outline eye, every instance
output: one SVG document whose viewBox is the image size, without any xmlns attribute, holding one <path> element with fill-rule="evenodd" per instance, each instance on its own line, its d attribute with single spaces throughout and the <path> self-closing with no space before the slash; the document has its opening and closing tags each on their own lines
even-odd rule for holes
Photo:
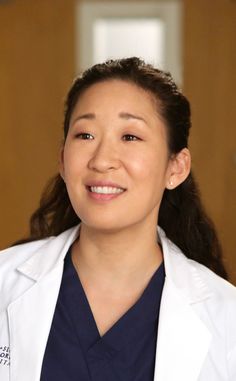
<svg viewBox="0 0 236 381">
<path fill-rule="evenodd" d="M 86 140 L 92 140 L 93 138 L 93 136 L 91 134 L 87 133 L 79 133 L 78 135 L 77 133 L 75 137 L 79 139 Z"/>
<path fill-rule="evenodd" d="M 141 140 L 141 139 L 134 135 L 128 134 L 127 134 L 123 136 L 123 139 L 126 141 L 134 141 Z"/>
</svg>

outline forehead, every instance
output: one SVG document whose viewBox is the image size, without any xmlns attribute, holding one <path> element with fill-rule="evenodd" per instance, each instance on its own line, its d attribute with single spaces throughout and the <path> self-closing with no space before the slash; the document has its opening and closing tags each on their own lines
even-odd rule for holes
<svg viewBox="0 0 236 381">
<path fill-rule="evenodd" d="M 72 113 L 70 120 L 70 126 L 74 126 L 77 122 L 83 123 L 83 121 L 96 120 L 99 122 L 105 122 L 119 119 L 125 121 L 143 121 L 143 128 L 148 127 L 148 130 L 155 135 L 162 134 L 166 141 L 168 133 L 165 120 L 159 112 L 160 104 L 152 93 L 133 83 L 128 81 L 116 79 L 112 79 L 96 83 L 87 88 L 79 97 Z"/>
<path fill-rule="evenodd" d="M 100 108 L 105 107 L 109 105 L 109 110 L 111 110 L 116 107 L 130 107 L 134 109 L 141 110 L 145 111 L 149 113 L 158 114 L 157 101 L 154 95 L 149 91 L 145 90 L 141 87 L 131 82 L 119 79 L 112 79 L 99 82 L 94 84 L 85 89 L 79 97 L 75 106 L 74 111 L 76 110 L 93 107 L 94 108 Z"/>
</svg>

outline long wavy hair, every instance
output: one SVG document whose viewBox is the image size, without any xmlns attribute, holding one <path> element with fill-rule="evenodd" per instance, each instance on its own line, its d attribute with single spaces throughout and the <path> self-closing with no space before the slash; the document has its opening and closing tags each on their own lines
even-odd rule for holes
<svg viewBox="0 0 236 381">
<path fill-rule="evenodd" d="M 87 70 L 73 82 L 65 103 L 64 130 L 64 140 L 66 140 L 72 113 L 82 93 L 91 86 L 99 82 L 117 79 L 132 83 L 149 92 L 156 98 L 158 110 L 165 122 L 167 130 L 169 153 L 175 155 L 188 145 L 189 132 L 191 125 L 191 115 L 189 102 L 176 85 L 169 73 L 155 68 L 136 57 L 123 59 L 107 61 L 101 64 L 96 64 Z M 199 191 L 191 171 L 186 180 L 173 190 L 165 189 L 160 207 L 157 223 L 163 228 L 168 238 L 174 242 L 184 253 L 188 257 L 206 266 L 227 280 L 227 273 L 223 264 L 221 247 L 213 224 L 207 215 L 200 200 Z M 42 195 L 39 207 L 32 215 L 30 221 L 30 236 L 16 243 L 27 242 L 58 234 L 80 222 L 79 218 L 73 209 L 67 192 L 66 185 L 58 173 L 48 184 Z"/>
</svg>

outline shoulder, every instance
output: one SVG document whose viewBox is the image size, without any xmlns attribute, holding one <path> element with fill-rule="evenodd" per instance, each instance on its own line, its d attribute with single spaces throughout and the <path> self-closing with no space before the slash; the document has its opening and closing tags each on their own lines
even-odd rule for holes
<svg viewBox="0 0 236 381">
<path fill-rule="evenodd" d="M 20 268 L 27 275 L 37 279 L 48 271 L 56 264 L 58 260 L 63 260 L 66 253 L 69 247 L 76 237 L 79 231 L 79 226 L 76 226 L 63 232 L 57 236 L 53 236 L 35 241 L 14 246 L 6 249 L 0 252 L 0 282 L 1 280 L 1 274 L 5 273 L 14 272 Z"/>
<path fill-rule="evenodd" d="M 168 239 L 162 231 L 161 234 L 161 239 L 163 248 L 164 260 L 166 275 L 187 300 L 192 304 L 200 305 L 209 307 L 212 312 L 217 310 L 217 307 L 220 311 L 220 316 L 227 311 L 234 311 L 233 314 L 236 319 L 236 287 L 216 274 L 211 270 L 205 266 L 187 257 L 173 242 Z"/>
<path fill-rule="evenodd" d="M 35 241 L 14 246 L 0 252 L 0 311 L 6 307 L 10 303 L 25 292 L 33 284 L 43 278 L 47 274 L 51 273 L 58 265 L 61 270 L 64 259 L 69 247 L 77 235 L 78 231 L 78 227 L 74 227 L 58 235 Z"/>
<path fill-rule="evenodd" d="M 190 265 L 195 267 L 201 276 L 203 280 L 207 283 L 209 288 L 217 295 L 221 296 L 227 299 L 233 299 L 234 302 L 236 302 L 236 287 L 228 281 L 224 279 L 205 266 L 197 262 L 190 259 L 186 258 Z"/>
<path fill-rule="evenodd" d="M 38 264 L 43 258 L 46 250 L 49 254 L 48 260 L 53 257 L 54 259 L 63 254 L 68 247 L 74 240 L 79 233 L 79 224 L 63 232 L 56 236 L 52 236 L 42 239 L 34 241 L 13 246 L 1 251 L 0 252 L 0 271 L 4 266 L 11 267 L 17 267 L 23 263 L 28 260 L 36 254 Z"/>
<path fill-rule="evenodd" d="M 45 244 L 49 242 L 52 238 L 48 238 L 32 242 L 22 244 L 10 247 L 4 250 L 0 251 L 0 295 L 1 303 L 8 296 L 5 294 L 18 295 L 18 290 L 22 289 L 21 288 L 21 281 L 28 283 L 30 279 L 26 277 L 20 277 L 19 274 L 18 269 L 22 264 L 26 263 L 32 259 L 37 251 L 44 247 Z"/>
<path fill-rule="evenodd" d="M 201 289 L 206 291 L 209 294 L 217 296 L 222 299 L 232 299 L 235 303 L 236 299 L 236 287 L 229 282 L 219 276 L 207 267 L 194 260 L 189 258 L 170 240 L 166 236 L 162 229 L 158 231 L 161 233 L 161 240 L 163 248 L 164 259 L 166 271 L 169 276 L 177 286 L 182 289 L 190 289 L 202 295 Z"/>
<path fill-rule="evenodd" d="M 45 239 L 37 241 L 18 245 L 6 249 L 0 252 L 0 312 L 5 309 L 8 305 L 18 297 L 30 287 L 33 283 L 32 279 L 28 277 L 22 277 L 18 271 L 19 266 L 28 261 L 33 257 L 35 252 L 41 248 L 50 239 Z"/>
<path fill-rule="evenodd" d="M 231 336 L 230 340 L 236 345 L 236 329 L 233 335 L 232 330 L 235 324 L 236 314 L 236 287 L 228 281 L 224 279 L 205 266 L 194 260 L 190 259 L 183 254 L 181 250 L 170 241 L 169 240 L 169 257 L 171 257 L 171 266 L 173 267 L 174 279 L 178 287 L 185 291 L 185 294 L 190 302 L 197 310 L 202 312 L 203 316 L 207 315 L 214 324 L 226 332 L 221 334 L 224 336 L 228 330 Z"/>
<path fill-rule="evenodd" d="M 34 253 L 36 251 L 42 247 L 45 244 L 50 241 L 54 237 L 50 237 L 48 238 L 39 240 L 13 246 L 6 249 L 0 251 L 0 273 L 3 271 L 12 267 L 16 268 L 19 265 L 23 262 L 30 258 Z"/>
<path fill-rule="evenodd" d="M 211 297 L 206 300 L 206 304 L 209 310 L 213 312 L 214 320 L 220 319 L 226 321 L 224 326 L 226 331 L 229 330 L 232 340 L 234 337 L 234 345 L 236 348 L 236 329 L 233 334 L 232 329 L 235 325 L 236 313 L 236 287 L 228 281 L 222 278 L 209 269 L 203 265 L 196 262 L 188 259 L 189 263 L 196 268 L 201 277 L 203 281 L 207 286 L 211 293 Z"/>
</svg>

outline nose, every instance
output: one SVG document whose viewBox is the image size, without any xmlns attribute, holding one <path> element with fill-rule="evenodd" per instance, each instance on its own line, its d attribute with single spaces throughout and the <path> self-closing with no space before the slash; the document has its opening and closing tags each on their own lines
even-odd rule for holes
<svg viewBox="0 0 236 381">
<path fill-rule="evenodd" d="M 120 166 L 120 161 L 119 156 L 116 145 L 109 140 L 102 140 L 98 145 L 92 154 L 92 155 L 88 163 L 88 168 L 98 172 L 106 172 L 113 169 L 118 169 Z"/>
</svg>

